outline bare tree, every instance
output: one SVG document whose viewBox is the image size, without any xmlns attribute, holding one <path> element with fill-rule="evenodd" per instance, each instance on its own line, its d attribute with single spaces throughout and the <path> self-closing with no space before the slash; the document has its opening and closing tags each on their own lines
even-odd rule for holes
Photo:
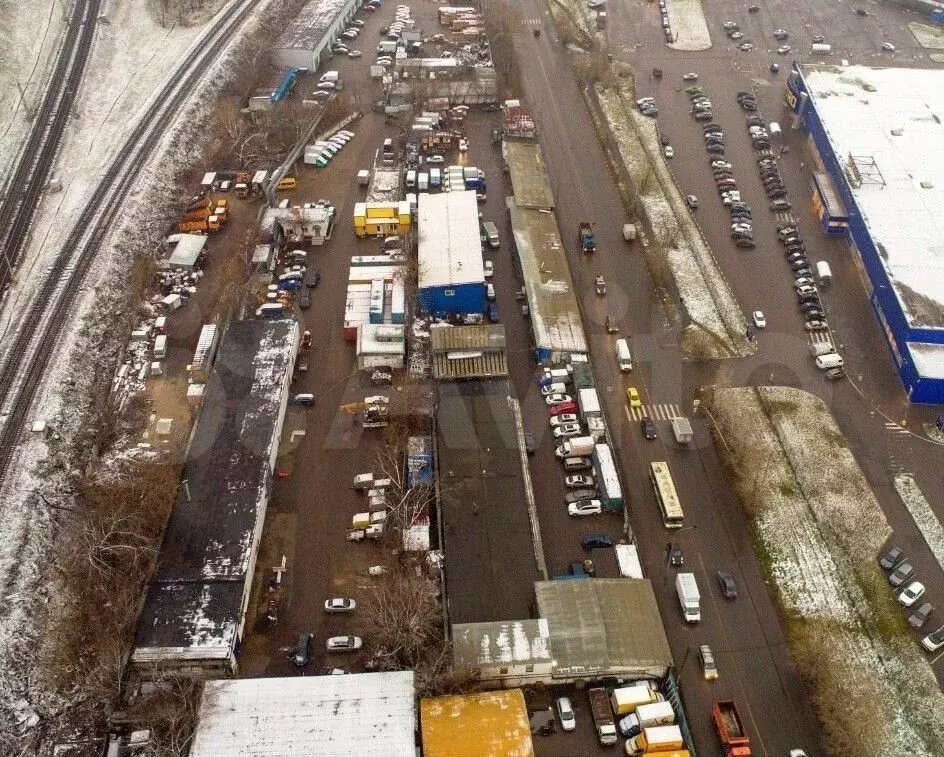
<svg viewBox="0 0 944 757">
<path fill-rule="evenodd" d="M 148 728 L 151 732 L 151 741 L 140 753 L 149 757 L 184 757 L 188 753 L 197 722 L 204 690 L 202 682 L 190 678 L 158 673 L 153 677 L 147 693 L 139 696 L 128 709 L 122 713 L 122 719 L 136 728 Z M 204 700 L 205 707 L 210 705 Z"/>
<path fill-rule="evenodd" d="M 401 434 L 398 442 L 390 443 L 378 449 L 376 456 L 376 464 L 383 477 L 391 480 L 392 484 L 387 490 L 387 503 L 388 523 L 396 530 L 402 532 L 417 524 L 427 517 L 435 499 L 435 493 L 432 485 L 424 484 L 409 486 L 409 472 L 406 465 L 406 446 L 404 442 L 405 437 Z"/>
</svg>

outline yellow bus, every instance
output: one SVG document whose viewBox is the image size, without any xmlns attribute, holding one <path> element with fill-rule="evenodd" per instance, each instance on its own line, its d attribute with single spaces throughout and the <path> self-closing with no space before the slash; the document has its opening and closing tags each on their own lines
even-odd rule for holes
<svg viewBox="0 0 944 757">
<path fill-rule="evenodd" d="M 660 461 L 651 463 L 650 468 L 650 477 L 657 500 L 661 510 L 664 524 L 666 528 L 679 528 L 683 526 L 684 515 L 667 462 Z"/>
</svg>

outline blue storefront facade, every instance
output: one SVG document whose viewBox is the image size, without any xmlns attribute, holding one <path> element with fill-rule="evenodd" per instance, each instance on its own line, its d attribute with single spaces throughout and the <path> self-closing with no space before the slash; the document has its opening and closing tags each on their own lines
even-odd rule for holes
<svg viewBox="0 0 944 757">
<path fill-rule="evenodd" d="M 894 286 L 847 181 L 840 161 L 835 153 L 815 104 L 815 98 L 811 97 L 801 67 L 795 67 L 789 78 L 785 95 L 786 103 L 800 119 L 800 126 L 812 140 L 831 182 L 831 187 L 825 191 L 820 186 L 821 182 L 813 181 L 814 204 L 827 232 L 844 234 L 850 251 L 865 283 L 869 301 L 880 325 L 909 401 L 918 404 L 944 404 L 944 372 L 935 370 L 920 372 L 910 345 L 914 345 L 917 352 L 944 350 L 944 328 L 924 328 L 912 326 L 895 292 Z M 845 217 L 829 217 L 828 205 Z M 834 190 L 840 203 L 830 202 L 829 190 Z M 929 359 L 925 365 L 935 362 Z"/>
</svg>

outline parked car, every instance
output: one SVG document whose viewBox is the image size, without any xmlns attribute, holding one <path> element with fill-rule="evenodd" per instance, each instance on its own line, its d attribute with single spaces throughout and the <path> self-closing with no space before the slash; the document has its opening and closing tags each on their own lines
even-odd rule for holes
<svg viewBox="0 0 944 757">
<path fill-rule="evenodd" d="M 310 645 L 312 635 L 309 633 L 300 633 L 297 640 L 296 649 L 293 658 L 293 663 L 298 667 L 304 667 L 310 660 Z"/>
<path fill-rule="evenodd" d="M 545 403 L 550 406 L 564 403 L 573 402 L 573 398 L 571 395 L 559 393 L 545 395 Z"/>
<path fill-rule="evenodd" d="M 598 496 L 598 491 L 595 488 L 591 489 L 580 489 L 566 493 L 564 497 L 565 503 L 570 504 L 584 500 L 592 499 Z"/>
<path fill-rule="evenodd" d="M 485 278 L 491 278 L 494 274 L 494 263 L 490 260 L 486 260 L 483 264 Z"/>
<path fill-rule="evenodd" d="M 550 415 L 558 415 L 564 413 L 574 413 L 577 409 L 577 405 L 573 400 L 559 403 L 558 404 L 549 406 L 548 410 Z"/>
<path fill-rule="evenodd" d="M 568 514 L 572 517 L 602 514 L 602 502 L 597 499 L 585 499 L 568 505 Z"/>
<path fill-rule="evenodd" d="M 597 548 L 607 548 L 613 546 L 613 542 L 610 536 L 600 534 L 589 534 L 582 537 L 581 542 L 583 549 L 588 551 Z"/>
<path fill-rule="evenodd" d="M 933 613 L 934 607 L 929 603 L 924 603 L 914 612 L 909 616 L 908 621 L 911 626 L 916 629 L 922 628 Z"/>
<path fill-rule="evenodd" d="M 767 324 L 766 317 L 762 311 L 754 311 L 752 315 L 752 319 L 756 328 L 762 329 L 766 328 Z"/>
<path fill-rule="evenodd" d="M 905 607 L 910 607 L 919 599 L 924 595 L 926 589 L 922 582 L 914 581 L 898 594 L 898 602 Z"/>
<path fill-rule="evenodd" d="M 533 434 L 527 431 L 524 435 L 526 454 L 531 455 L 535 454 L 536 446 L 535 439 Z"/>
<path fill-rule="evenodd" d="M 302 291 L 301 295 L 299 299 L 299 305 L 300 309 L 305 310 L 310 309 L 311 305 L 311 296 L 309 290 L 305 289 L 307 290 Z"/>
<path fill-rule="evenodd" d="M 556 438 L 566 438 L 580 435 L 583 431 L 579 423 L 570 423 L 558 426 L 553 429 L 553 436 Z"/>
<path fill-rule="evenodd" d="M 554 417 L 550 418 L 549 423 L 551 427 L 555 427 L 579 422 L 579 418 L 576 414 L 564 413 L 566 414 L 561 414 Z"/>
<path fill-rule="evenodd" d="M 574 474 L 566 477 L 565 480 L 565 485 L 570 488 L 596 487 L 596 483 L 595 479 L 592 475 L 586 474 Z"/>
<path fill-rule="evenodd" d="M 896 567 L 905 559 L 903 550 L 897 547 L 893 547 L 886 552 L 879 560 L 881 567 L 886 571 L 891 570 Z"/>
<path fill-rule="evenodd" d="M 590 458 L 582 457 L 568 457 L 562 461 L 565 471 L 571 471 L 588 470 L 593 467 Z"/>
<path fill-rule="evenodd" d="M 337 636 L 328 638 L 326 642 L 326 650 L 330 652 L 337 652 L 356 651 L 362 647 L 362 638 L 355 636 L 345 635 L 347 636 Z"/>
<path fill-rule="evenodd" d="M 324 606 L 325 612 L 334 613 L 353 611 L 356 607 L 356 600 L 352 598 L 346 598 L 338 597 L 325 600 Z"/>
<path fill-rule="evenodd" d="M 907 580 L 912 577 L 915 572 L 914 567 L 906 561 L 904 561 L 898 565 L 888 578 L 890 584 L 895 587 L 900 586 Z"/>
<path fill-rule="evenodd" d="M 576 728 L 575 716 L 569 697 L 561 697 L 556 700 L 555 707 L 558 719 L 560 723 L 562 730 L 566 732 L 572 731 Z"/>
<path fill-rule="evenodd" d="M 717 573 L 717 580 L 723 596 L 727 599 L 731 599 L 732 600 L 737 598 L 737 588 L 733 576 L 727 572 L 719 571 Z"/>
<path fill-rule="evenodd" d="M 944 646 L 944 627 L 942 627 L 922 639 L 921 644 L 928 652 L 934 652 Z"/>
</svg>

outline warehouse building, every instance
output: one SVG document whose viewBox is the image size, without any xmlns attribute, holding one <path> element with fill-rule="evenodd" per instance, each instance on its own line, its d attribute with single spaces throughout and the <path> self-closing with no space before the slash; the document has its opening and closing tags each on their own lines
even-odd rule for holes
<svg viewBox="0 0 944 757">
<path fill-rule="evenodd" d="M 588 347 L 564 245 L 553 212 L 554 200 L 540 146 L 535 137 L 537 130 L 529 113 L 519 106 L 510 109 L 506 116 L 502 153 L 511 178 L 514 195 L 506 200 L 510 216 L 519 267 L 523 279 L 536 348 L 535 359 L 540 364 L 565 362 L 576 356 L 587 355 Z"/>
<path fill-rule="evenodd" d="M 434 194 L 420 193 L 417 216 L 418 231 L 419 299 L 423 311 L 439 316 L 459 316 L 483 312 L 485 301 L 484 265 L 479 228 L 478 207 L 474 190 Z"/>
<path fill-rule="evenodd" d="M 505 330 L 503 325 L 458 326 L 440 325 L 436 324 L 431 330 L 431 348 L 433 375 L 437 380 L 452 380 L 502 377 L 508 374 Z"/>
<path fill-rule="evenodd" d="M 910 402 L 944 404 L 944 257 L 941 244 L 944 232 L 944 150 L 944 71 L 924 69 L 870 68 L 862 66 L 798 65 L 789 77 L 786 97 L 809 141 L 816 165 L 810 194 L 825 231 L 843 235 Z M 853 282 L 837 281 L 832 286 L 851 286 Z"/>
<path fill-rule="evenodd" d="M 520 689 L 511 690 L 462 695 L 425 698 L 420 701 L 422 744 L 422 754 L 426 757 L 535 757 L 526 702 Z"/>
<path fill-rule="evenodd" d="M 179 495 L 164 535 L 153 579 L 138 624 L 131 661 L 142 676 L 172 674 L 213 677 L 234 674 L 252 585 L 255 562 L 273 480 L 274 467 L 299 340 L 299 327 L 295 320 L 245 320 L 230 323 L 218 350 L 205 394 L 203 408 L 193 434 Z"/>
<path fill-rule="evenodd" d="M 413 671 L 208 681 L 204 688 L 189 757 L 348 757 L 365 753 L 374 757 L 401 757 L 414 754 L 417 723 Z"/>
<path fill-rule="evenodd" d="M 331 42 L 338 38 L 360 5 L 360 0 L 311 0 L 301 10 L 298 15 L 279 37 L 273 51 L 276 64 L 285 67 L 303 68 L 313 72 L 318 68 L 322 61 L 329 57 Z"/>
</svg>

